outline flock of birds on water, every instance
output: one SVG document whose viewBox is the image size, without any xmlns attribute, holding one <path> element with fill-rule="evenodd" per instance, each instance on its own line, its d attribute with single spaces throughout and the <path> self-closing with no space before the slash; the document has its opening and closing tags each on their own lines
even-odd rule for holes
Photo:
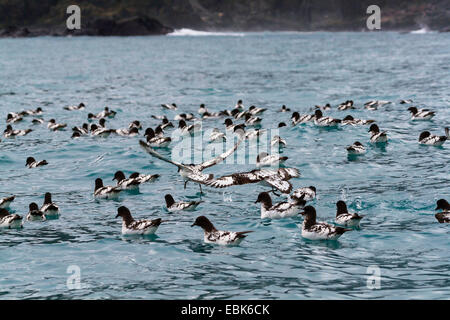
<svg viewBox="0 0 450 320">
<path fill-rule="evenodd" d="M 247 111 L 240 99 L 234 108 L 217 112 L 210 112 L 203 103 L 198 110 L 198 118 L 191 113 L 176 114 L 170 121 L 164 114 L 151 116 L 161 122 L 155 129 L 147 128 L 144 133 L 145 140 L 139 140 L 140 146 L 151 156 L 176 166 L 186 188 L 188 182 L 198 183 L 202 195 L 202 185 L 214 188 L 224 188 L 232 186 L 259 183 L 272 189 L 268 191 L 259 193 L 255 203 L 260 203 L 261 219 L 274 219 L 304 216 L 301 233 L 304 238 L 312 240 L 337 240 L 341 235 L 358 227 L 364 215 L 348 211 L 346 204 L 342 199 L 336 203 L 336 215 L 334 224 L 317 221 L 315 207 L 306 204 L 315 199 L 317 190 L 314 186 L 302 187 L 292 191 L 293 187 L 289 180 L 300 176 L 299 169 L 281 166 L 288 158 L 279 155 L 262 152 L 257 156 L 255 169 L 247 172 L 240 172 L 222 176 L 217 178 L 203 171 L 223 161 L 235 152 L 242 141 L 258 139 L 268 130 L 261 129 L 261 115 L 268 109 L 251 106 Z M 224 119 L 225 132 L 233 134 L 237 141 L 229 150 L 210 160 L 197 164 L 176 162 L 163 156 L 155 150 L 169 147 L 173 140 L 163 132 L 174 127 L 172 121 L 178 121 L 178 128 L 183 136 L 189 137 L 201 132 L 201 124 L 188 124 L 192 120 Z M 374 120 L 355 119 L 351 114 L 340 120 L 322 114 L 332 108 L 330 104 L 312 107 L 313 114 L 292 113 L 290 125 L 295 126 L 310 123 L 318 127 L 359 126 L 369 125 L 370 144 L 381 145 L 388 143 L 388 133 L 380 130 Z M 116 112 L 106 107 L 98 114 L 88 113 L 88 121 L 97 123 L 86 123 L 72 128 L 72 138 L 76 139 L 85 136 L 107 137 L 112 134 L 131 137 L 140 135 L 143 126 L 139 120 L 132 121 L 127 128 L 111 129 L 106 127 L 107 118 L 115 118 Z M 127 178 L 122 171 L 117 171 L 112 179 L 118 182 L 113 186 L 105 186 L 100 178 L 95 179 L 94 197 L 100 199 L 115 199 L 122 191 L 138 189 L 141 184 L 155 181 L 160 175 L 134 172 Z M 204 242 L 225 245 L 238 245 L 251 231 L 219 231 L 206 216 L 198 216 L 191 226 L 200 226 L 204 232 Z M 153 235 L 164 221 L 160 218 L 151 220 L 135 220 L 126 206 L 120 206 L 116 218 L 122 217 L 122 235 Z M 32 123 L 37 125 L 46 123 L 42 118 L 44 111 L 41 107 L 34 110 L 28 110 L 17 113 L 9 112 L 6 119 L 7 126 L 3 134 L 5 139 L 28 135 L 33 129 L 14 130 L 12 124 L 22 121 L 26 116 L 33 116 Z M 41 207 L 34 202 L 30 204 L 26 221 L 43 221 L 49 218 L 57 218 L 60 214 L 58 205 L 52 201 L 52 193 L 46 192 Z M 16 196 L 0 198 L 0 227 L 11 229 L 23 228 L 23 219 L 20 215 L 11 213 L 9 209 Z M 169 193 L 164 197 L 168 212 L 187 211 L 194 211 L 202 201 L 177 201 Z M 412 100 L 401 100 L 399 104 L 408 106 L 412 121 L 430 121 L 435 115 L 434 111 L 415 107 Z M 426 131 L 420 133 L 418 143 L 423 145 L 442 146 L 449 138 L 449 128 L 444 128 L 445 135 L 439 136 Z M 446 199 L 439 199 L 435 210 L 441 210 L 435 216 L 439 223 L 450 223 L 450 205 Z M 361 157 L 366 151 L 366 147 L 358 140 L 346 148 L 350 157 Z M 225 142 L 228 135 L 215 127 L 209 137 L 208 143 Z M 365 109 L 376 110 L 392 103 L 388 101 L 374 100 L 364 104 Z M 44 166 L 49 162 L 28 157 L 24 163 L 29 169 Z M 46 122 L 50 131 L 65 130 L 67 123 L 57 123 L 54 118 Z M 279 136 L 274 136 L 270 142 L 271 146 L 281 149 L 287 145 L 286 141 Z M 357 109 L 351 99 L 336 106 L 339 111 Z M 273 203 L 270 193 L 279 196 L 278 191 L 287 197 L 287 201 Z M 68 111 L 84 110 L 86 106 L 81 104 L 63 108 Z M 177 104 L 161 104 L 162 108 L 174 111 L 178 110 Z M 284 104 L 278 112 L 292 112 Z M 288 126 L 283 122 L 279 122 L 278 127 Z"/>
</svg>

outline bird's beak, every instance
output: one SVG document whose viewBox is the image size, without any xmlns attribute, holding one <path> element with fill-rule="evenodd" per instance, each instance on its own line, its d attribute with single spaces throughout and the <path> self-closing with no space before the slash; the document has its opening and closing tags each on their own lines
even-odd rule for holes
<svg viewBox="0 0 450 320">
<path fill-rule="evenodd" d="M 193 223 L 191 226 L 191 227 L 196 226 L 196 223 Z"/>
<path fill-rule="evenodd" d="M 115 218 L 119 217 L 121 215 L 117 214 Z"/>
<path fill-rule="evenodd" d="M 257 200 L 254 202 L 255 204 L 259 202 L 259 200 Z"/>
<path fill-rule="evenodd" d="M 301 212 L 298 214 L 305 215 L 305 211 Z"/>
</svg>

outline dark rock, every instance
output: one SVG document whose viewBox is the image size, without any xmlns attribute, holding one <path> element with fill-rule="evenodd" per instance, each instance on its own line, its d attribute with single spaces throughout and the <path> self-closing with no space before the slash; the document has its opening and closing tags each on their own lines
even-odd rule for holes
<svg viewBox="0 0 450 320">
<path fill-rule="evenodd" d="M 157 35 L 164 35 L 173 31 L 173 29 L 162 24 L 158 20 L 145 16 L 138 16 L 119 20 L 103 18 L 89 22 L 79 30 L 66 30 L 64 34 L 80 35 L 103 36 L 134 36 Z"/>
<path fill-rule="evenodd" d="M 25 27 L 9 26 L 1 30 L 0 31 L 0 37 L 23 37 L 30 36 L 30 31 Z"/>
</svg>

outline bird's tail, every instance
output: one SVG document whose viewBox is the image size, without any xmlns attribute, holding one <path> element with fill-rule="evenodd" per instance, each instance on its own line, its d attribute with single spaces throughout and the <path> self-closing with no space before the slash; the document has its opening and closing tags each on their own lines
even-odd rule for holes
<svg viewBox="0 0 450 320">
<path fill-rule="evenodd" d="M 352 231 L 352 229 L 348 229 L 340 227 L 336 227 L 336 230 L 337 234 L 342 234 L 348 231 Z"/>
<path fill-rule="evenodd" d="M 236 232 L 236 233 L 239 239 L 240 238 L 244 238 L 246 237 L 246 233 L 247 234 L 255 231 L 243 231 L 241 232 Z"/>
</svg>

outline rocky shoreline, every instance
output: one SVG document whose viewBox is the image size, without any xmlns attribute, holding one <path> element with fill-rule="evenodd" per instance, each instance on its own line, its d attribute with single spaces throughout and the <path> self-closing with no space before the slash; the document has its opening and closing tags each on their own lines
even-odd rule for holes
<svg viewBox="0 0 450 320">
<path fill-rule="evenodd" d="M 146 16 L 135 16 L 137 17 L 126 18 L 118 20 L 103 18 L 97 19 L 84 25 L 78 30 L 72 30 L 62 27 L 51 27 L 33 26 L 29 27 L 9 26 L 3 29 L 0 29 L 0 37 L 14 37 L 12 38 L 23 37 L 52 36 L 67 36 L 71 35 L 76 36 L 137 36 L 160 35 L 164 35 L 173 32 L 173 28 L 163 25 L 156 19 Z"/>
</svg>

